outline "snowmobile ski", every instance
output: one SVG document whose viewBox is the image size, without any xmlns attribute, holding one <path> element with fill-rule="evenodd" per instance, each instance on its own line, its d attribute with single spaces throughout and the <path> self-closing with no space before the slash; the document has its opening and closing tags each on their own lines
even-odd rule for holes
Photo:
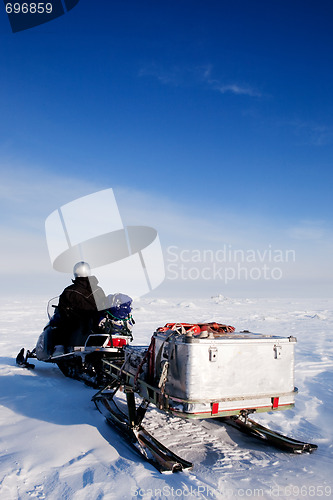
<svg viewBox="0 0 333 500">
<path fill-rule="evenodd" d="M 24 348 L 22 348 L 18 354 L 16 358 L 16 364 L 21 367 L 29 369 L 34 369 L 35 367 L 36 366 L 32 363 L 30 363 L 26 360 L 30 357 L 34 357 L 30 351 L 28 350 L 26 355 L 24 355 Z"/>
<path fill-rule="evenodd" d="M 244 416 L 235 416 L 231 417 L 220 417 L 215 420 L 224 423 L 238 429 L 238 430 L 264 442 L 269 445 L 288 452 L 299 454 L 308 452 L 310 453 L 317 449 L 317 445 L 305 442 L 291 438 L 270 429 Z"/>
<path fill-rule="evenodd" d="M 136 410 L 134 399 L 134 394 L 131 390 L 126 394 L 127 398 L 128 416 L 121 411 L 113 399 L 114 396 L 119 387 L 119 384 L 116 389 L 112 394 L 108 393 L 104 394 L 102 389 L 92 398 L 97 408 L 105 417 L 108 423 L 117 428 L 134 450 L 152 465 L 161 473 L 172 473 L 182 471 L 193 467 L 192 463 L 180 457 L 151 435 L 141 424 L 149 403 L 144 400 Z M 112 403 L 114 407 L 110 407 Z"/>
</svg>

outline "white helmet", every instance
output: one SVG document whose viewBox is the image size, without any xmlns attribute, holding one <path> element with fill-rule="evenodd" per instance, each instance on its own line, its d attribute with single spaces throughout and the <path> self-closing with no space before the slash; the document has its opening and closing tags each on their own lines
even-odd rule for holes
<svg viewBox="0 0 333 500">
<path fill-rule="evenodd" d="M 73 273 L 75 278 L 80 277 L 87 277 L 91 275 L 91 270 L 89 264 L 83 261 L 76 263 L 73 269 Z"/>
</svg>

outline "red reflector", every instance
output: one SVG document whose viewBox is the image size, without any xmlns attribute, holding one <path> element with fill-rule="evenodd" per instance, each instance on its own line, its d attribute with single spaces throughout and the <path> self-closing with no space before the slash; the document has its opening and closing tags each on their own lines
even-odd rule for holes
<svg viewBox="0 0 333 500">
<path fill-rule="evenodd" d="M 279 402 L 279 397 L 276 397 L 272 398 L 272 403 L 273 409 L 276 408 L 278 408 Z"/>
<path fill-rule="evenodd" d="M 125 345 L 126 345 L 126 339 L 120 338 L 114 338 L 113 336 L 112 340 L 114 348 L 115 347 L 121 347 Z"/>
<path fill-rule="evenodd" d="M 211 411 L 212 415 L 213 415 L 218 413 L 219 405 L 219 403 L 213 403 L 212 406 L 212 413 Z"/>
</svg>

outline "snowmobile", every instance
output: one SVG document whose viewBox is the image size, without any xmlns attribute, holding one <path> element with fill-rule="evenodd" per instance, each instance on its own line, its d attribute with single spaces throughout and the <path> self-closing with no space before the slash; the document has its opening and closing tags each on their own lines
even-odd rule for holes
<svg viewBox="0 0 333 500">
<path fill-rule="evenodd" d="M 179 456 L 156 439 L 143 427 L 142 422 L 150 402 L 167 414 L 187 419 L 197 419 L 214 418 L 216 422 L 230 425 L 270 445 L 291 453 L 302 453 L 315 451 L 317 445 L 297 440 L 273 431 L 249 418 L 252 413 L 271 412 L 293 408 L 297 390 L 294 386 L 294 350 L 297 338 L 258 334 L 247 331 L 236 332 L 234 327 L 217 323 L 194 324 L 180 323 L 169 323 L 154 332 L 149 346 L 124 346 L 124 363 L 120 366 L 109 359 L 102 360 L 103 370 L 107 384 L 93 398 L 96 407 L 105 416 L 107 421 L 121 432 L 136 451 L 161 472 L 175 472 L 191 468 L 193 464 Z M 121 409 L 120 399 L 116 396 L 118 389 L 126 394 L 126 402 Z"/>
<path fill-rule="evenodd" d="M 131 313 L 132 298 L 124 294 L 118 293 L 107 297 L 107 308 L 103 310 L 82 318 L 77 317 L 74 328 L 72 323 L 66 327 L 61 319 L 58 308 L 59 297 L 55 297 L 49 300 L 47 310 L 49 321 L 40 335 L 34 348 L 26 351 L 22 348 L 16 358 L 17 365 L 28 369 L 32 369 L 36 366 L 28 360 L 33 359 L 56 364 L 65 376 L 80 380 L 93 387 L 98 388 L 105 384 L 105 377 L 102 367 L 102 359 L 112 360 L 116 365 L 122 364 L 124 357 L 123 347 L 132 341 L 132 328 L 135 323 Z"/>
</svg>

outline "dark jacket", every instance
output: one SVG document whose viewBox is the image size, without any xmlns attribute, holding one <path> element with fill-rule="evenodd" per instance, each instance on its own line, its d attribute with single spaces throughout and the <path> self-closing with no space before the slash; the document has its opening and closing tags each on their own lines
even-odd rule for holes
<svg viewBox="0 0 333 500">
<path fill-rule="evenodd" d="M 89 277 L 79 277 L 73 280 L 73 284 L 65 288 L 59 298 L 59 311 L 62 316 L 67 315 L 71 316 L 72 314 L 77 315 L 95 312 L 104 308 L 106 298 L 103 290 L 98 285 L 98 280 L 94 275 Z"/>
</svg>

